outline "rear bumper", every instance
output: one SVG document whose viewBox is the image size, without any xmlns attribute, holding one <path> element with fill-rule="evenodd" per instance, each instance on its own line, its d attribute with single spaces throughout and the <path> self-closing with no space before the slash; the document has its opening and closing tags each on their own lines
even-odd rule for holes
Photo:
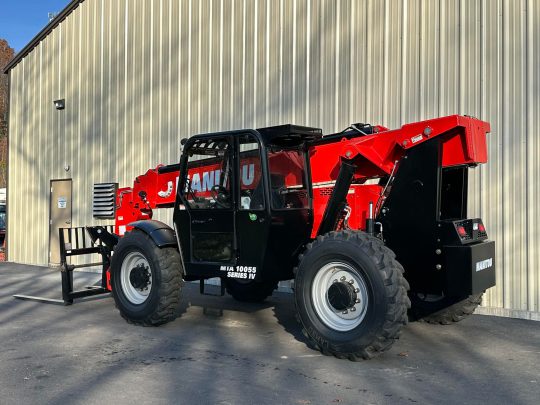
<svg viewBox="0 0 540 405">
<path fill-rule="evenodd" d="M 445 288 L 445 294 L 449 296 L 461 296 L 465 295 L 478 294 L 495 285 L 495 241 L 485 241 L 479 243 L 457 246 L 444 246 L 443 248 L 445 259 L 445 275 L 446 279 Z"/>
</svg>

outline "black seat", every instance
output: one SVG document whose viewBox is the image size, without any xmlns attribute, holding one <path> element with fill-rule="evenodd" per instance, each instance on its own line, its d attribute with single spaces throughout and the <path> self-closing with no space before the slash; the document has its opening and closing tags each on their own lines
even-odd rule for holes
<svg viewBox="0 0 540 405">
<path fill-rule="evenodd" d="M 283 196 L 282 191 L 286 189 L 285 176 L 280 174 L 271 174 L 271 196 L 272 208 L 276 209 L 280 209 L 285 207 L 285 201 Z"/>
<path fill-rule="evenodd" d="M 285 189 L 285 176 L 278 174 L 271 174 L 271 198 L 272 208 L 276 209 L 280 209 L 285 207 L 285 203 L 283 195 L 280 190 Z M 250 209 L 255 210 L 261 209 L 264 207 L 263 190 L 263 183 L 261 178 L 258 184 L 255 188 L 251 196 Z"/>
</svg>

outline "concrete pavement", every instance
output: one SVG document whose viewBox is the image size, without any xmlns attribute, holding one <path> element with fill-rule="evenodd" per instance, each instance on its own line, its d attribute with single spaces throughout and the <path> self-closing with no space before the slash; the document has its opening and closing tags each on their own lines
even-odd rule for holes
<svg viewBox="0 0 540 405">
<path fill-rule="evenodd" d="M 294 316 L 292 294 L 276 293 L 266 303 L 258 305 L 239 304 L 230 297 L 199 296 L 197 284 L 185 287 L 181 317 L 169 324 L 156 328 L 146 328 L 129 325 L 119 316 L 111 297 L 94 298 L 66 307 L 16 300 L 11 297 L 16 293 L 60 297 L 60 274 L 48 269 L 4 263 L 0 263 L 0 404 L 123 403 L 180 404 L 480 404 L 538 404 L 540 399 L 540 322 L 474 315 L 455 325 L 445 327 L 412 322 L 405 329 L 400 340 L 383 357 L 356 363 L 323 356 L 307 347 Z M 75 277 L 79 286 L 98 278 L 97 274 L 77 273 Z"/>
</svg>

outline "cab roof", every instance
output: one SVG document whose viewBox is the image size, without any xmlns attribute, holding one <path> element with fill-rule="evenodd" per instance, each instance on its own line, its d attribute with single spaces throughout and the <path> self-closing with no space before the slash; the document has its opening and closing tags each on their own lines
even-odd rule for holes
<svg viewBox="0 0 540 405">
<path fill-rule="evenodd" d="M 322 138 L 322 131 L 320 128 L 308 127 L 290 124 L 260 128 L 257 129 L 261 136 L 265 144 L 271 144 L 279 146 L 293 146 L 298 145 L 304 142 L 310 142 Z"/>
</svg>

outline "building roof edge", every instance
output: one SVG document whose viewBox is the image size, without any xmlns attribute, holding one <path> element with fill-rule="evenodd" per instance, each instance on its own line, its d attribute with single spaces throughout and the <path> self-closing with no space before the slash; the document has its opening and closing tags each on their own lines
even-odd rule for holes
<svg viewBox="0 0 540 405">
<path fill-rule="evenodd" d="M 80 3 L 84 2 L 86 0 L 72 0 L 68 5 L 35 36 L 22 50 L 17 53 L 14 57 L 3 69 L 3 73 L 6 74 L 14 67 L 25 57 L 46 37 L 64 20 L 72 13 L 72 11 L 78 7 Z"/>
</svg>

